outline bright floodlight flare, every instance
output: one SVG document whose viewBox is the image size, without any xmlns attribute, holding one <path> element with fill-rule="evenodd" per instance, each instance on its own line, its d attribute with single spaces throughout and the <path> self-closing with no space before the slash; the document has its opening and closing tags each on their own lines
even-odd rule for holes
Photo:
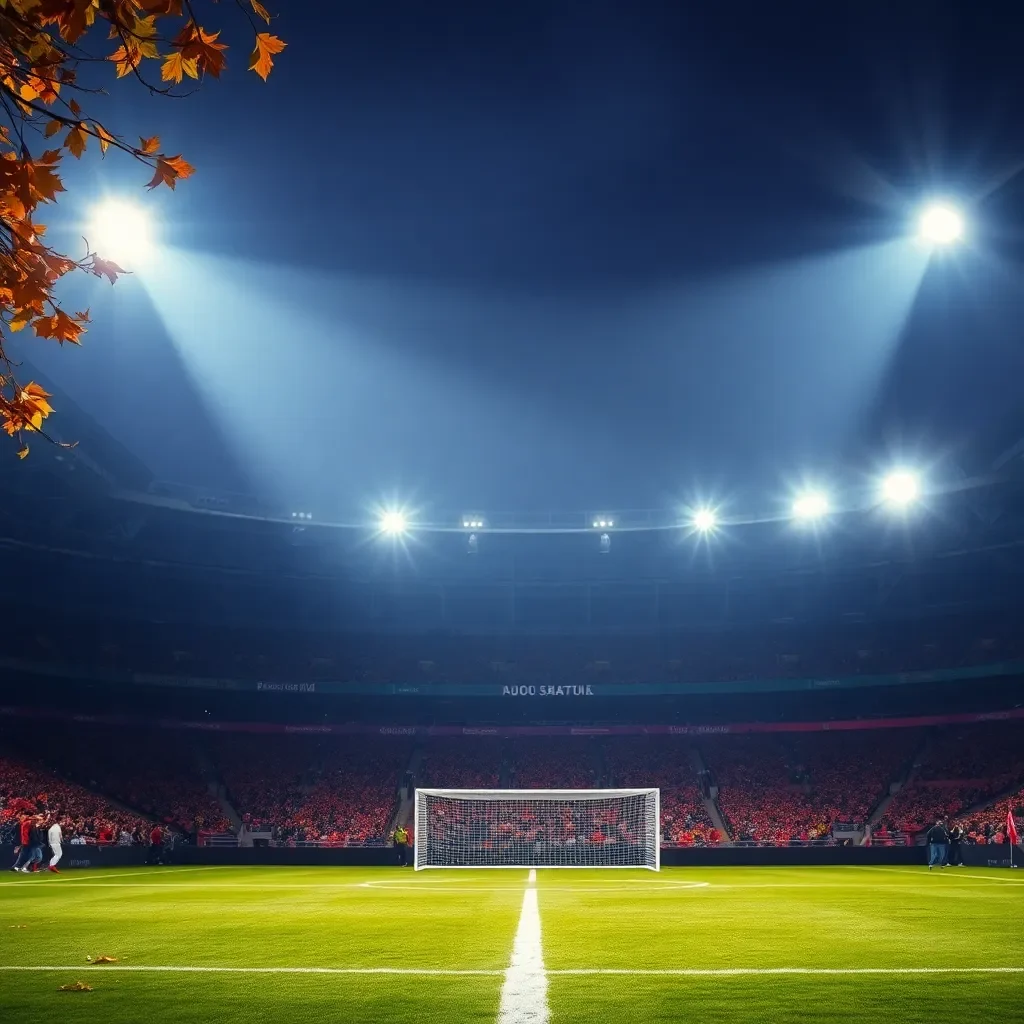
<svg viewBox="0 0 1024 1024">
<path fill-rule="evenodd" d="M 827 495 L 818 491 L 811 491 L 801 495 L 793 502 L 792 511 L 795 518 L 807 521 L 820 518 L 829 512 L 830 504 Z"/>
<path fill-rule="evenodd" d="M 925 208 L 921 215 L 919 223 L 919 234 L 923 241 L 935 245 L 950 245 L 962 239 L 964 232 L 964 218 L 960 211 L 953 206 L 945 203 L 934 203 Z"/>
<path fill-rule="evenodd" d="M 388 511 L 381 516 L 380 523 L 380 528 L 381 532 L 389 535 L 395 536 L 403 534 L 407 531 L 408 525 L 406 518 L 403 513 L 396 511 Z"/>
<path fill-rule="evenodd" d="M 917 476 L 909 471 L 901 470 L 890 473 L 883 479 L 881 487 L 881 496 L 886 503 L 899 507 L 905 507 L 916 501 L 920 494 L 920 484 Z"/>
<path fill-rule="evenodd" d="M 714 510 L 705 508 L 699 510 L 693 515 L 692 524 L 695 529 L 701 532 L 708 532 L 713 530 L 717 524 L 717 516 Z"/>
<path fill-rule="evenodd" d="M 152 220 L 146 210 L 134 203 L 111 199 L 101 203 L 93 211 L 85 233 L 90 249 L 103 259 L 109 260 L 126 270 L 138 269 L 150 257 L 154 249 Z"/>
</svg>

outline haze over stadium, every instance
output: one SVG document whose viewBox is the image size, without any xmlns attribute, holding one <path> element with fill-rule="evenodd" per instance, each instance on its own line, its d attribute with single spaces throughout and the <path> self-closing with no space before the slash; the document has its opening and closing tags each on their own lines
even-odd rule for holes
<svg viewBox="0 0 1024 1024">
<path fill-rule="evenodd" d="M 239 5 L 220 35 L 168 33 L 135 63 L 188 94 L 172 100 L 137 83 L 130 51 L 153 25 L 105 36 L 115 5 L 89 7 L 102 59 L 81 65 L 81 111 L 45 121 L 46 75 L 26 93 L 17 19 L 44 17 L 25 0 L 0 5 L 0 78 L 10 165 L 29 160 L 46 187 L 45 136 L 65 153 L 58 204 L 44 205 L 48 245 L 90 255 L 53 293 L 90 322 L 80 348 L 21 327 L 0 279 L 0 337 L 19 381 L 39 381 L 54 410 L 0 454 L 3 631 L 0 656 L 0 1020 L 246 1020 L 250 1018 L 487 1022 L 853 1020 L 988 1022 L 1021 1018 L 1024 776 L 1024 452 L 1022 308 L 1020 13 L 974 5 L 514 5 Z M 12 166 L 0 173 L 0 277 L 23 235 Z M 176 0 L 147 0 L 131 10 L 176 19 Z M 139 160 L 176 188 L 143 189 Z M 115 120 L 130 159 L 91 120 Z"/>
</svg>

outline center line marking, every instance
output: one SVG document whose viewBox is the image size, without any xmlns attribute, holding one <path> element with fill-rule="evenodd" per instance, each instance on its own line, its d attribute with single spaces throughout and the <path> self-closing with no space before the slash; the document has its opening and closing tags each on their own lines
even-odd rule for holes
<svg viewBox="0 0 1024 1024">
<path fill-rule="evenodd" d="M 498 1024 L 549 1024 L 550 1010 L 547 997 L 548 981 L 543 958 L 542 941 L 537 890 L 531 883 L 525 890 L 520 917 L 514 941 L 510 965 L 505 972 L 500 999 Z M 531 868 L 529 880 L 535 882 L 536 871 Z"/>
</svg>

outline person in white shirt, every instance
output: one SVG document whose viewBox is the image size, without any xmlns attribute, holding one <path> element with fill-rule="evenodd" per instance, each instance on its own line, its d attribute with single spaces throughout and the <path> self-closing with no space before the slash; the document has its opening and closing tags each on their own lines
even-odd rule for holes
<svg viewBox="0 0 1024 1024">
<path fill-rule="evenodd" d="M 48 842 L 52 852 L 52 856 L 49 865 L 49 871 L 55 873 L 59 873 L 58 868 L 56 866 L 62 856 L 62 830 L 60 822 L 55 820 L 48 829 L 47 836 Z"/>
</svg>

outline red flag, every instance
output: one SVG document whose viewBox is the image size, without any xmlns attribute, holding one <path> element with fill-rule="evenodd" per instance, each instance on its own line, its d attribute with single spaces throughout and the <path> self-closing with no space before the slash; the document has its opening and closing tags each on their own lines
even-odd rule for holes
<svg viewBox="0 0 1024 1024">
<path fill-rule="evenodd" d="M 1008 810 L 1006 826 L 1007 836 L 1010 842 L 1014 845 L 1019 845 L 1019 838 L 1012 810 Z"/>
</svg>

